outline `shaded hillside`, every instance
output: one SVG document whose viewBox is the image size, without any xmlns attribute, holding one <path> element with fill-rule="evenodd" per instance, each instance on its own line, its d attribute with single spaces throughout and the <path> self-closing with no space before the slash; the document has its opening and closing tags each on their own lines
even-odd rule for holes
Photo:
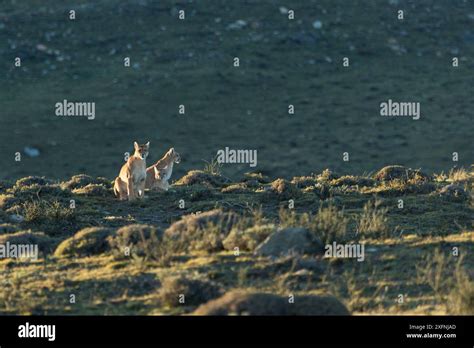
<svg viewBox="0 0 474 348">
<path fill-rule="evenodd" d="M 346 173 L 359 174 L 372 172 L 387 164 L 398 163 L 430 171 L 440 171 L 455 165 L 467 167 L 473 160 L 472 80 L 474 41 L 474 3 L 470 1 L 390 1 L 386 0 L 358 1 L 329 0 L 313 1 L 248 0 L 182 1 L 113 0 L 87 1 L 2 1 L 0 10 L 0 67 L 1 73 L 0 98 L 1 178 L 17 179 L 31 174 L 64 179 L 80 172 L 109 177 L 115 176 L 126 152 L 130 151 L 134 140 L 151 142 L 151 160 L 157 159 L 172 145 L 183 155 L 181 175 L 215 156 L 217 151 L 225 147 L 258 150 L 258 170 L 274 176 L 290 177 L 298 173 L 309 175 L 329 167 Z M 406 118 L 384 118 L 379 115 L 379 104 L 388 99 L 421 103 L 421 120 Z M 59 118 L 54 113 L 54 104 L 64 100 L 96 102 L 96 119 Z M 225 174 L 235 180 L 249 168 L 243 165 L 223 167 Z M 25 146 L 40 151 L 38 158 L 26 155 Z M 21 162 L 13 162 L 15 151 L 24 153 Z M 22 58 L 22 68 L 13 67 L 15 57 Z M 67 18 L 70 9 L 76 10 L 76 19 L 72 21 Z M 350 57 L 350 67 L 342 67 L 342 57 Z M 287 9 L 295 10 L 295 20 L 288 20 Z M 131 68 L 124 68 L 124 57 L 131 57 Z M 398 9 L 404 10 L 405 20 L 397 20 Z M 459 57 L 459 67 L 452 68 L 452 57 Z M 295 115 L 288 115 L 288 104 L 295 105 Z M 452 152 L 459 152 L 459 162 L 452 163 Z M 186 115 L 178 115 L 178 107 L 185 104 Z M 342 162 L 343 152 L 350 153 L 350 162 Z M 185 21 L 178 18 L 180 8 L 185 10 Z M 233 67 L 234 57 L 240 58 L 240 68 Z"/>
</svg>

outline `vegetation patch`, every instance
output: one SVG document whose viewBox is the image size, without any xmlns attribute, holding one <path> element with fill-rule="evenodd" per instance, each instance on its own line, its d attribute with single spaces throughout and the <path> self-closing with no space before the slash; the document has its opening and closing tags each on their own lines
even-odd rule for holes
<svg viewBox="0 0 474 348">
<path fill-rule="evenodd" d="M 296 185 L 295 185 L 288 181 L 284 179 L 277 179 L 271 183 L 271 192 L 276 195 L 279 199 L 284 200 L 295 199 L 300 196 L 301 192 L 301 191 L 297 189 Z"/>
<path fill-rule="evenodd" d="M 74 225 L 76 218 L 75 210 L 70 208 L 69 206 L 56 200 L 51 202 L 40 199 L 41 200 L 28 201 L 22 204 L 22 215 L 26 224 L 41 226 L 42 227 L 53 234 L 67 233 Z"/>
<path fill-rule="evenodd" d="M 380 207 L 382 201 L 376 200 L 374 201 L 370 201 L 365 204 L 364 208 L 357 225 L 357 233 L 359 237 L 366 238 L 385 238 L 390 237 L 390 230 L 388 224 L 388 219 L 386 215 L 389 208 L 384 208 Z"/>
<path fill-rule="evenodd" d="M 220 191 L 223 193 L 246 193 L 251 192 L 248 187 L 246 183 L 238 183 L 236 184 L 232 184 L 225 187 Z"/>
<path fill-rule="evenodd" d="M 99 196 L 101 197 L 112 196 L 112 194 L 111 190 L 106 187 L 105 185 L 101 184 L 89 184 L 85 186 L 80 188 L 75 189 L 71 192 L 78 195 L 93 196 Z"/>
<path fill-rule="evenodd" d="M 111 188 L 111 181 L 104 178 L 94 178 L 88 175 L 84 174 L 80 174 L 74 176 L 69 180 L 62 183 L 61 186 L 64 189 L 69 190 L 73 190 L 82 188 L 92 184 L 93 185 L 103 185 L 108 188 Z"/>
<path fill-rule="evenodd" d="M 101 227 L 90 227 L 81 230 L 71 237 L 63 241 L 56 249 L 53 255 L 58 257 L 67 256 L 73 256 L 82 257 L 102 254 L 110 250 L 110 246 L 107 239 L 112 233 L 112 229 Z"/>
<path fill-rule="evenodd" d="M 218 285 L 212 282 L 205 280 L 187 278 L 183 276 L 178 276 L 174 277 L 168 277 L 163 280 L 160 292 L 159 297 L 163 305 L 171 307 L 186 306 L 197 306 L 208 301 L 220 296 L 221 295 L 221 291 Z"/>
<path fill-rule="evenodd" d="M 0 226 L 0 234 L 3 234 L 17 232 L 19 231 L 19 227 L 13 224 L 9 223 L 1 223 Z"/>
<path fill-rule="evenodd" d="M 292 210 L 280 209 L 280 225 L 284 227 L 301 227 L 306 228 L 313 233 L 314 237 L 320 240 L 325 244 L 331 244 L 334 242 L 343 243 L 354 237 L 355 233 L 349 234 L 347 228 L 348 220 L 343 211 L 339 210 L 333 206 L 325 207 L 321 206 L 315 215 L 308 213 L 298 214 Z"/>
<path fill-rule="evenodd" d="M 218 226 L 220 233 L 227 234 L 238 221 L 240 217 L 236 214 L 231 212 L 225 212 L 219 209 L 216 209 L 198 214 L 193 214 L 182 216 L 180 220 L 172 224 L 165 232 L 166 235 L 172 238 L 187 236 L 192 237 L 197 232 L 211 226 Z"/>
<path fill-rule="evenodd" d="M 176 183 L 176 185 L 184 185 L 188 186 L 193 185 L 201 185 L 213 187 L 220 187 L 224 185 L 227 181 L 225 178 L 218 174 L 212 173 L 207 172 L 199 170 L 194 170 L 189 172 L 183 177 L 179 179 Z"/>
<path fill-rule="evenodd" d="M 141 224 L 133 224 L 131 225 L 125 226 L 117 230 L 116 233 L 108 237 L 107 238 L 114 255 L 117 259 L 132 258 L 156 259 L 159 258 L 161 247 L 162 232 L 153 226 Z"/>
<path fill-rule="evenodd" d="M 39 232 L 23 231 L 18 232 L 0 235 L 0 244 L 6 245 L 6 243 L 18 245 L 38 245 L 39 251 L 45 254 L 48 254 L 52 252 L 57 244 L 57 240 L 48 236 L 43 233 Z"/>
<path fill-rule="evenodd" d="M 251 227 L 244 229 L 236 228 L 232 229 L 228 236 L 222 241 L 223 245 L 226 250 L 235 250 L 236 247 L 238 250 L 247 251 L 254 251 L 256 247 L 262 243 L 266 238 L 276 230 L 275 224 L 268 224 L 258 225 L 258 224 Z"/>
</svg>

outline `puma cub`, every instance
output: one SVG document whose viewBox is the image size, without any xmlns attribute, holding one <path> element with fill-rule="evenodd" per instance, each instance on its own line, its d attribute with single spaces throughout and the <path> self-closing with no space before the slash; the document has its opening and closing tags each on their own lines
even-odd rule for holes
<svg viewBox="0 0 474 348">
<path fill-rule="evenodd" d="M 171 147 L 165 155 L 152 166 L 148 167 L 146 171 L 146 182 L 145 187 L 148 189 L 158 189 L 166 191 L 168 190 L 170 186 L 168 182 L 172 174 L 173 167 L 174 163 L 179 164 L 181 159 L 179 154 Z"/>
<path fill-rule="evenodd" d="M 136 142 L 134 142 L 134 153 L 121 168 L 119 176 L 115 179 L 114 190 L 115 195 L 121 200 L 126 200 L 133 201 L 138 197 L 143 199 L 144 195 L 146 176 L 146 161 L 149 151 L 149 142 L 144 145 L 140 145 Z"/>
</svg>

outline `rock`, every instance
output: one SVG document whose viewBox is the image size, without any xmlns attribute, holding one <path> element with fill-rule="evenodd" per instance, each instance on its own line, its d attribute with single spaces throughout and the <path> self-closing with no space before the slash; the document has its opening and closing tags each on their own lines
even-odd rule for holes
<svg viewBox="0 0 474 348">
<path fill-rule="evenodd" d="M 26 155 L 33 158 L 36 157 L 38 157 L 40 155 L 40 151 L 36 148 L 27 146 L 27 147 L 23 148 L 25 149 L 23 150 Z"/>
<path fill-rule="evenodd" d="M 313 28 L 318 30 L 322 28 L 323 25 L 321 21 L 317 20 L 312 23 Z"/>
<path fill-rule="evenodd" d="M 110 250 L 110 246 L 106 239 L 112 234 L 112 230 L 104 227 L 91 227 L 80 230 L 72 237 L 65 240 L 57 247 L 53 255 L 57 257 L 66 256 L 81 256 L 79 257 L 96 255 L 104 253 Z"/>
<path fill-rule="evenodd" d="M 431 179 L 430 176 L 425 174 L 419 170 L 415 170 L 399 165 L 391 165 L 383 168 L 376 173 L 374 177 L 377 180 L 384 181 L 388 181 L 397 179 L 402 180 L 408 180 L 413 179 L 423 181 L 428 181 Z"/>
<path fill-rule="evenodd" d="M 295 303 L 290 303 L 286 297 L 266 293 L 250 292 L 239 290 L 234 290 L 217 299 L 211 301 L 199 307 L 193 314 L 196 315 L 212 315 L 216 316 L 223 315 L 350 315 L 348 309 L 336 298 L 332 296 L 319 296 L 313 295 L 295 296 Z"/>
<path fill-rule="evenodd" d="M 228 25 L 227 28 L 229 30 L 237 30 L 242 29 L 247 26 L 247 22 L 243 20 L 240 19 Z"/>
<path fill-rule="evenodd" d="M 11 216 L 10 214 L 10 218 L 9 216 L 11 222 L 16 223 L 21 223 L 25 220 L 23 216 L 18 214 L 12 214 Z"/>
<path fill-rule="evenodd" d="M 307 229 L 301 228 L 285 228 L 279 230 L 272 234 L 261 244 L 256 248 L 255 253 L 261 256 L 281 256 L 294 253 L 303 254 L 314 254 L 321 253 L 324 248 L 321 241 L 317 240 Z"/>
</svg>

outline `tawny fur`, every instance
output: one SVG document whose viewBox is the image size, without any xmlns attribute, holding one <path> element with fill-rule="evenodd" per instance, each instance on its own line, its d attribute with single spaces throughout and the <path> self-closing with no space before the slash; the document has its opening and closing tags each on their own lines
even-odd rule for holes
<svg viewBox="0 0 474 348">
<path fill-rule="evenodd" d="M 171 185 L 168 182 L 172 174 L 173 168 L 174 163 L 180 163 L 180 155 L 172 147 L 165 155 L 152 166 L 148 167 L 146 171 L 146 182 L 145 187 L 148 189 L 155 189 L 167 191 Z"/>
<path fill-rule="evenodd" d="M 146 176 L 146 157 L 148 156 L 149 146 L 149 142 L 144 145 L 140 145 L 135 142 L 134 145 L 135 152 L 134 153 L 121 168 L 119 176 L 115 179 L 114 190 L 115 195 L 121 200 L 127 200 L 132 201 L 138 198 L 143 198 L 144 196 Z"/>
</svg>

